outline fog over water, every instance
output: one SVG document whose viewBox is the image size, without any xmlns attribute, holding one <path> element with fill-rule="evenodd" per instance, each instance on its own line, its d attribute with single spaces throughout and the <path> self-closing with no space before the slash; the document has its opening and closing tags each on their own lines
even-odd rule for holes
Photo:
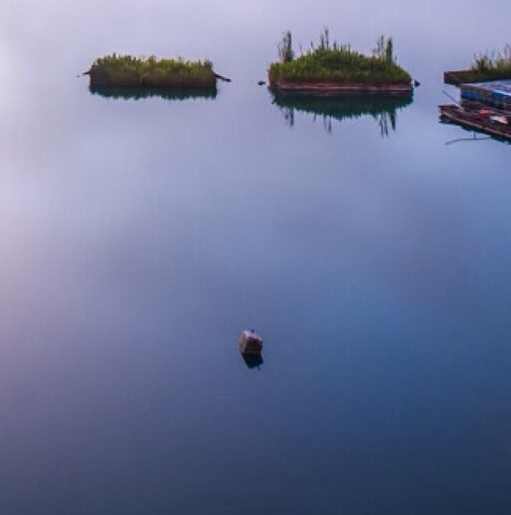
<svg viewBox="0 0 511 515">
<path fill-rule="evenodd" d="M 451 102 L 441 91 L 457 96 L 457 90 L 442 84 L 442 71 L 467 67 L 475 54 L 505 47 L 511 4 L 503 2 L 315 2 L 256 2 L 13 1 L 0 4 L 0 249 L 0 514 L 312 514 L 503 514 L 510 513 L 511 443 L 509 318 L 511 233 L 506 227 L 511 214 L 510 146 L 439 122 L 437 104 Z M 333 38 L 369 53 L 380 34 L 393 35 L 398 62 L 422 82 L 408 105 L 392 106 L 344 105 L 334 116 L 323 116 L 331 106 L 276 101 L 266 87 L 259 87 L 284 30 L 292 30 L 297 51 L 316 41 L 325 25 Z M 215 98 L 114 98 L 91 93 L 84 73 L 98 56 L 113 52 L 212 60 L 217 71 L 234 81 L 220 84 Z M 264 337 L 263 364 L 250 370 L 235 345 L 241 330 L 254 327 Z"/>
</svg>

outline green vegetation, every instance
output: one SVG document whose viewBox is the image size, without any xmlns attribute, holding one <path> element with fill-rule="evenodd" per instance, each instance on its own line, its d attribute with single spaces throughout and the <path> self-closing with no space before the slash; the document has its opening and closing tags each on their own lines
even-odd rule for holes
<svg viewBox="0 0 511 515">
<path fill-rule="evenodd" d="M 366 84 L 376 86 L 384 85 L 411 84 L 411 77 L 409 73 L 397 65 L 394 53 L 393 39 L 382 36 L 377 40 L 377 46 L 370 57 L 351 49 L 349 45 L 340 45 L 336 42 L 330 43 L 328 28 L 321 34 L 319 43 L 315 47 L 311 42 L 311 48 L 296 59 L 292 47 L 292 37 L 290 32 L 286 33 L 279 47 L 279 62 L 272 63 L 269 68 L 269 80 L 271 86 L 276 87 L 283 83 L 319 83 L 352 84 Z"/>
<path fill-rule="evenodd" d="M 153 56 L 146 58 L 138 58 L 129 56 L 113 54 L 96 59 L 88 73 L 90 77 L 90 86 L 114 86 L 152 88 L 216 88 L 216 76 L 210 61 L 185 61 L 181 59 L 157 59 Z"/>
<path fill-rule="evenodd" d="M 292 35 L 290 31 L 287 31 L 283 36 L 281 43 L 278 46 L 278 54 L 281 62 L 291 62 L 294 58 L 294 52 L 292 48 Z"/>
<path fill-rule="evenodd" d="M 490 74 L 506 74 L 511 75 L 511 45 L 507 44 L 502 51 L 494 51 L 490 54 L 488 53 L 475 56 L 471 68 L 472 71 Z"/>
<path fill-rule="evenodd" d="M 450 72 L 445 72 L 444 77 L 444 82 L 456 85 L 474 82 L 480 82 L 503 79 L 511 79 L 511 45 L 507 44 L 502 51 L 494 51 L 487 53 L 474 56 L 470 69 L 466 70 Z"/>
</svg>

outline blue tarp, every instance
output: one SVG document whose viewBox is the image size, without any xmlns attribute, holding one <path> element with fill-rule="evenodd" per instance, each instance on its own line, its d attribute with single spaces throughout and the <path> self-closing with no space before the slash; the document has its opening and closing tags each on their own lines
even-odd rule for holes
<svg viewBox="0 0 511 515">
<path fill-rule="evenodd" d="M 511 109 L 511 80 L 501 80 L 488 82 L 464 84 L 460 86 L 461 94 L 461 98 L 468 100 L 474 100 L 489 104 L 498 107 L 506 109 Z"/>
</svg>

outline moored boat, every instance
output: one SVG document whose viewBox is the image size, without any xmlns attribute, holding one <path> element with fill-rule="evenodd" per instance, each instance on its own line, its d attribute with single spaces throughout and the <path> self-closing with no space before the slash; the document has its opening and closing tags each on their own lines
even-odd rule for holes
<svg viewBox="0 0 511 515">
<path fill-rule="evenodd" d="M 439 107 L 441 120 L 445 122 L 454 123 L 468 129 L 483 132 L 495 138 L 511 141 L 511 114 L 504 112 L 486 108 L 478 109 L 469 109 L 462 106 L 464 105 L 440 105 Z"/>
<path fill-rule="evenodd" d="M 263 344 L 262 338 L 256 333 L 252 330 L 244 330 L 241 335 L 238 341 L 238 345 L 240 350 L 242 354 L 249 354 L 256 355 L 261 353 Z"/>
</svg>

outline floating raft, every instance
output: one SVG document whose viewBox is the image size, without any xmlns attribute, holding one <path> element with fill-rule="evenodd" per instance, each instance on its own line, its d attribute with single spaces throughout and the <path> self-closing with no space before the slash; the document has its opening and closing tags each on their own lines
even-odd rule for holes
<svg viewBox="0 0 511 515">
<path fill-rule="evenodd" d="M 359 83 L 312 82 L 289 82 L 279 81 L 271 85 L 271 89 L 284 93 L 325 96 L 330 96 L 350 94 L 359 94 L 363 93 L 372 94 L 399 95 L 412 95 L 413 87 L 411 83 L 381 84 Z"/>
<path fill-rule="evenodd" d="M 489 135 L 497 139 L 504 140 L 511 142 L 511 116 L 504 114 L 492 114 L 490 110 L 482 111 L 484 110 L 477 111 L 469 110 L 457 105 L 439 105 L 441 119 L 443 122 L 454 123 L 459 125 L 467 129 L 481 132 Z"/>
<path fill-rule="evenodd" d="M 261 354 L 263 343 L 262 338 L 256 333 L 252 330 L 244 330 L 241 335 L 238 341 L 238 345 L 240 350 L 242 354 L 247 355 L 257 355 Z"/>
<path fill-rule="evenodd" d="M 475 70 L 459 70 L 457 71 L 448 71 L 444 72 L 444 83 L 452 85 L 459 86 L 463 84 L 501 80 L 511 79 L 511 74 L 507 73 L 486 73 Z"/>
</svg>

